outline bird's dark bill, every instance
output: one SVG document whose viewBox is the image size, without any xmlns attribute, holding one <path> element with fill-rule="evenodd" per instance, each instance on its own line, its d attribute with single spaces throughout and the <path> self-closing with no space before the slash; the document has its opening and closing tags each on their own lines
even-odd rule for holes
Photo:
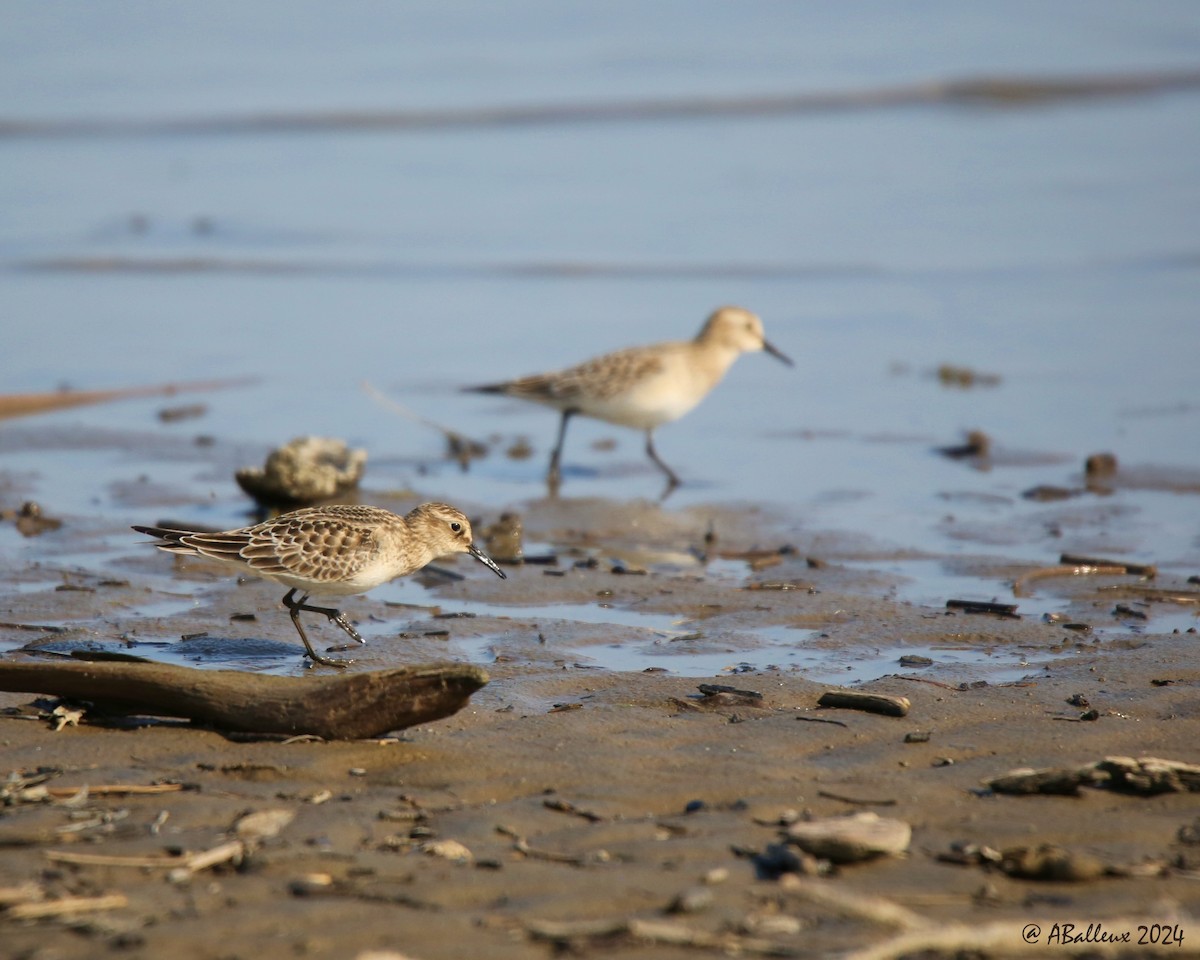
<svg viewBox="0 0 1200 960">
<path fill-rule="evenodd" d="M 793 362 L 790 358 L 769 342 L 764 339 L 763 344 L 764 351 L 788 365 L 793 366 Z"/>
<path fill-rule="evenodd" d="M 495 572 L 500 578 L 505 579 L 507 578 L 503 570 L 488 556 L 483 551 L 473 544 L 468 547 L 468 552 L 476 559 Z"/>
</svg>

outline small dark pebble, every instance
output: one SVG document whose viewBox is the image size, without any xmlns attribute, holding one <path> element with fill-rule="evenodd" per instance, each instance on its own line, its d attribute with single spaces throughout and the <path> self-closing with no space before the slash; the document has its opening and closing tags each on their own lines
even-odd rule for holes
<svg viewBox="0 0 1200 960">
<path fill-rule="evenodd" d="M 1066 702 L 1070 705 L 1083 708 L 1091 706 L 1089 700 L 1083 695 L 1077 693 L 1066 699 Z"/>
<path fill-rule="evenodd" d="M 705 801 L 697 799 L 689 801 L 685 806 L 684 811 L 687 814 L 699 812 L 706 809 L 708 805 Z"/>
<path fill-rule="evenodd" d="M 1098 720 L 1100 716 L 1099 711 L 1094 708 L 1092 708 L 1080 715 L 1079 719 L 1082 721 L 1094 721 Z"/>
<path fill-rule="evenodd" d="M 825 569 L 827 566 L 827 562 L 822 559 L 810 556 L 806 558 L 807 567 L 811 569 Z"/>
<path fill-rule="evenodd" d="M 202 417 L 209 411 L 206 404 L 192 404 L 173 407 L 163 408 L 158 411 L 158 417 L 161 422 L 167 423 Z"/>
<path fill-rule="evenodd" d="M 257 617 L 255 613 L 235 613 L 230 616 L 230 621 L 243 622 L 256 621 Z"/>
<path fill-rule="evenodd" d="M 567 574 L 567 570 L 555 569 L 547 569 L 542 571 L 545 576 L 562 577 Z"/>
<path fill-rule="evenodd" d="M 1120 616 L 1137 619 L 1144 620 L 1148 619 L 1148 613 L 1131 607 L 1125 604 L 1117 604 L 1114 608 L 1112 612 L 1114 616 Z"/>
<path fill-rule="evenodd" d="M 1070 622 L 1061 625 L 1063 629 L 1081 633 L 1089 633 L 1092 631 L 1092 627 L 1086 623 L 1078 622 Z"/>
<path fill-rule="evenodd" d="M 747 699 L 762 700 L 764 695 L 760 692 L 740 689 L 728 685 L 703 683 L 698 685 L 699 691 L 706 696 L 713 696 L 723 694 L 727 694 Z"/>
<path fill-rule="evenodd" d="M 1065 500 L 1079 495 L 1083 491 L 1072 488 L 1066 488 L 1049 485 L 1039 485 L 1022 492 L 1021 496 L 1025 499 L 1041 502 L 1049 502 Z"/>
<path fill-rule="evenodd" d="M 1159 687 L 1172 685 L 1178 681 L 1171 679 L 1151 679 L 1150 681 L 1151 685 Z"/>
<path fill-rule="evenodd" d="M 936 451 L 942 455 L 954 459 L 960 459 L 970 457 L 987 457 L 990 451 L 991 439 L 987 434 L 981 431 L 975 430 L 968 433 L 963 444 L 937 448 Z"/>
<path fill-rule="evenodd" d="M 903 742 L 908 743 L 924 743 L 929 742 L 932 733 L 928 731 L 914 731 L 906 734 Z"/>
<path fill-rule="evenodd" d="M 1118 471 L 1118 460 L 1114 454 L 1106 452 L 1092 454 L 1085 459 L 1085 473 L 1088 478 L 1110 477 Z"/>
<path fill-rule="evenodd" d="M 911 668 L 932 666 L 934 661 L 931 658 L 919 655 L 904 655 L 899 658 L 899 664 L 903 667 L 909 667 Z"/>
</svg>

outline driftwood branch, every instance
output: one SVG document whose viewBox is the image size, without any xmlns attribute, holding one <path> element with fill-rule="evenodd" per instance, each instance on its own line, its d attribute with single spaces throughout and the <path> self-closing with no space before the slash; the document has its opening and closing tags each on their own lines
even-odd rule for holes
<svg viewBox="0 0 1200 960">
<path fill-rule="evenodd" d="M 148 662 L 0 662 L 0 690 L 48 694 L 81 699 L 128 713 L 187 718 L 227 730 L 252 733 L 311 734 L 328 739 L 368 738 L 453 715 L 489 680 L 485 671 L 475 666 L 453 663 L 435 663 L 378 671 L 297 678 L 272 676 L 227 670 L 202 670 Z"/>
<path fill-rule="evenodd" d="M 183 392 L 209 391 L 254 383 L 253 377 L 232 379 L 203 381 L 102 390 L 64 390 L 40 393 L 0 395 L 0 419 L 30 415 L 67 408 L 133 398 L 171 396 Z"/>
</svg>

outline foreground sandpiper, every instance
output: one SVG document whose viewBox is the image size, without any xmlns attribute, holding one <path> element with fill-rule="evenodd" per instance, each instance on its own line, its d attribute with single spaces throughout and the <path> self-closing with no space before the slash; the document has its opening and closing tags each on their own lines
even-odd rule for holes
<svg viewBox="0 0 1200 960">
<path fill-rule="evenodd" d="M 744 352 L 765 351 L 790 366 L 793 362 L 765 339 L 762 322 L 756 314 L 734 305 L 715 310 L 692 341 L 675 341 L 635 347 L 603 355 L 559 372 L 528 376 L 505 382 L 466 388 L 470 392 L 500 394 L 540 403 L 562 411 L 559 432 L 550 460 L 547 481 L 553 493 L 561 482 L 560 460 L 568 422 L 573 415 L 578 414 L 645 431 L 647 455 L 666 476 L 668 483 L 664 496 L 681 483 L 673 470 L 659 458 L 653 443 L 653 431 L 659 426 L 677 419 L 693 409 L 721 379 L 736 359 Z"/>
<path fill-rule="evenodd" d="M 445 504 L 425 502 L 402 517 L 384 509 L 357 505 L 334 505 L 301 509 L 255 525 L 223 532 L 204 532 L 134 525 L 133 530 L 158 538 L 157 547 L 171 553 L 211 558 L 243 572 L 274 580 L 291 588 L 282 599 L 312 661 L 342 668 L 354 661 L 321 657 L 311 645 L 298 617 L 301 610 L 323 614 L 360 644 L 364 640 L 338 609 L 308 605 L 309 593 L 345 596 L 364 593 L 392 579 L 414 573 L 439 556 L 467 552 L 504 579 L 507 575 L 473 542 L 470 521 L 458 510 Z"/>
</svg>

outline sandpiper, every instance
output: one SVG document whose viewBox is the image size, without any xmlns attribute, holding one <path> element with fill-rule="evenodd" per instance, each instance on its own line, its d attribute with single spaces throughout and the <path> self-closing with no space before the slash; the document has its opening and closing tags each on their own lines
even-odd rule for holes
<svg viewBox="0 0 1200 960">
<path fill-rule="evenodd" d="M 765 351 L 790 366 L 793 362 L 765 339 L 761 318 L 746 309 L 725 305 L 711 314 L 693 340 L 667 342 L 630 348 L 607 354 L 558 372 L 528 376 L 505 382 L 466 388 L 470 392 L 501 394 L 547 405 L 562 412 L 558 437 L 550 459 L 547 481 L 553 494 L 561 481 L 560 462 L 567 425 L 573 415 L 578 414 L 645 431 L 647 455 L 668 478 L 664 496 L 681 483 L 673 470 L 659 458 L 653 443 L 653 431 L 660 425 L 676 420 L 695 407 L 721 379 L 739 355 L 745 352 Z"/>
<path fill-rule="evenodd" d="M 467 552 L 504 579 L 507 575 L 473 542 L 470 522 L 459 510 L 442 503 L 424 503 L 402 517 L 384 509 L 358 505 L 333 505 L 300 509 L 255 525 L 223 532 L 204 532 L 134 525 L 133 530 L 158 538 L 157 546 L 166 552 L 211 558 L 237 570 L 280 582 L 290 588 L 282 599 L 310 657 L 316 663 L 344 668 L 354 661 L 321 657 L 311 645 L 299 620 L 300 610 L 322 614 L 361 644 L 364 640 L 338 609 L 308 605 L 309 593 L 345 596 L 364 593 L 392 579 L 414 573 L 439 556 Z"/>
</svg>

